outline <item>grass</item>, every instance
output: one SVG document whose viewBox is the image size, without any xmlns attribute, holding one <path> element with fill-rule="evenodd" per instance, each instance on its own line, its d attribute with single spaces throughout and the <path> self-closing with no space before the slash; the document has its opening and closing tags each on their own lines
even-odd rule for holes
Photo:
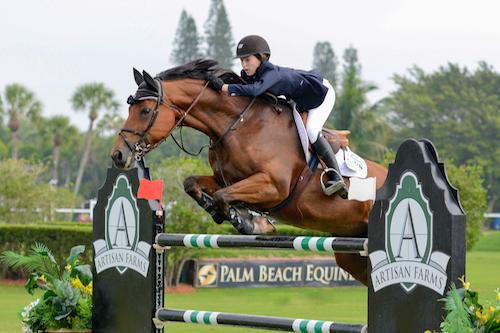
<svg viewBox="0 0 500 333">
<path fill-rule="evenodd" d="M 482 236 L 474 246 L 472 250 L 475 251 L 500 251 L 500 231 L 496 231 L 490 230 L 485 232 L 484 232 Z"/>
<path fill-rule="evenodd" d="M 165 306 L 173 308 L 218 311 L 313 319 L 335 320 L 340 322 L 357 323 L 366 323 L 367 313 L 367 293 L 365 288 L 349 287 L 342 288 L 276 288 L 254 289 L 200 289 L 191 294 L 172 294 L 166 295 Z M 472 288 L 480 293 L 480 303 L 492 302 L 495 297 L 494 290 L 500 287 L 500 232 L 488 232 L 467 255 L 467 264 L 466 268 L 467 280 L 471 282 Z M 21 309 L 35 298 L 25 292 L 22 286 L 0 285 L 0 333 L 21 333 L 20 324 L 17 314 Z M 203 326 L 191 324 L 167 323 L 166 332 L 187 333 L 236 333 L 253 332 L 245 328 Z M 257 330 L 254 332 L 272 332 L 265 330 Z"/>
</svg>

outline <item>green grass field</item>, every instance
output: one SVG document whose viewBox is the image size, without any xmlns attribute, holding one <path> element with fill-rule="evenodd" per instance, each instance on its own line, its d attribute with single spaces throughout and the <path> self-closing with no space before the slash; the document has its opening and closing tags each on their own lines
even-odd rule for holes
<svg viewBox="0 0 500 333">
<path fill-rule="evenodd" d="M 190 294 L 178 294 L 166 295 L 166 306 L 172 308 L 218 311 L 313 319 L 335 320 L 341 322 L 366 323 L 367 313 L 367 293 L 365 288 L 267 288 L 265 289 L 202 289 Z M 471 282 L 473 289 L 480 292 L 481 302 L 494 300 L 494 290 L 500 286 L 500 232 L 487 232 L 481 239 L 472 251 L 467 254 L 467 280 Z M 0 333 L 17 333 L 21 332 L 19 321 L 17 314 L 25 305 L 32 301 L 34 297 L 27 294 L 22 286 L 14 286 L 0 285 Z M 208 332 L 227 333 L 231 332 L 238 333 L 249 332 L 249 330 L 230 327 L 216 327 L 185 324 L 169 323 L 166 327 L 168 332 L 183 333 L 203 333 Z M 259 330 L 258 332 L 272 332 L 265 330 Z"/>
</svg>

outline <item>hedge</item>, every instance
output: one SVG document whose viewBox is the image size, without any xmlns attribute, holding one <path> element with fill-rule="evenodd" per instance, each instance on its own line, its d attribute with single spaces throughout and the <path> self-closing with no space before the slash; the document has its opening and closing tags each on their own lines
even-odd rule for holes
<svg viewBox="0 0 500 333">
<path fill-rule="evenodd" d="M 0 253 L 4 251 L 13 251 L 24 254 L 27 254 L 32 244 L 38 242 L 45 244 L 50 248 L 58 262 L 62 262 L 69 254 L 69 251 L 73 246 L 82 244 L 86 246 L 85 254 L 82 258 L 88 263 L 92 258 L 92 224 L 70 223 L 56 223 L 46 224 L 40 223 L 38 224 L 0 224 Z M 0 263 L 0 278 L 24 278 L 23 274 L 8 269 L 4 264 Z"/>
<path fill-rule="evenodd" d="M 88 263 L 92 263 L 92 224 L 69 222 L 57 222 L 49 224 L 42 223 L 34 224 L 0 224 L 0 253 L 4 251 L 14 251 L 20 253 L 27 254 L 32 244 L 38 242 L 45 244 L 51 249 L 58 262 L 62 262 L 67 256 L 70 250 L 73 246 L 82 244 L 86 246 L 84 260 Z M 316 231 L 305 230 L 286 225 L 277 225 L 277 234 L 295 236 L 305 235 L 316 236 L 327 236 L 328 234 Z M 22 273 L 10 270 L 4 264 L 0 263 L 0 278 L 12 278 L 16 279 L 25 277 Z M 216 228 L 217 234 L 237 234 L 237 231 L 231 226 L 226 224 Z M 204 253 L 202 252 L 195 255 L 197 257 L 203 257 L 204 255 L 213 256 L 213 253 Z M 236 250 L 228 250 L 236 252 L 234 254 L 228 253 L 229 257 L 237 256 L 240 251 Z M 190 233 L 187 229 L 185 233 Z M 189 252 L 185 254 L 189 256 Z"/>
</svg>

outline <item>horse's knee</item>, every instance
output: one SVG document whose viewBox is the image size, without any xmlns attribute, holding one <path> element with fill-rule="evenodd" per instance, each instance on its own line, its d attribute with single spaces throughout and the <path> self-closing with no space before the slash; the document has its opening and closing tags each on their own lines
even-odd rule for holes
<svg viewBox="0 0 500 333">
<path fill-rule="evenodd" d="M 228 204 L 225 200 L 225 195 L 223 190 L 218 190 L 220 191 L 216 191 L 213 195 L 213 202 L 215 207 L 226 214 L 227 214 L 227 210 L 229 209 L 229 205 Z"/>
</svg>

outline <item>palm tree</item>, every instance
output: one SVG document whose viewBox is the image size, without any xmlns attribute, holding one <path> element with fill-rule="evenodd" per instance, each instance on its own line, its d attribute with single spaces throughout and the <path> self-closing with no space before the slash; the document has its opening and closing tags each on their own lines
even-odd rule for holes
<svg viewBox="0 0 500 333">
<path fill-rule="evenodd" d="M 0 113 L 5 113 L 9 119 L 7 125 L 11 133 L 12 156 L 13 160 L 18 158 L 18 143 L 17 132 L 20 126 L 21 118 L 26 117 L 32 121 L 37 120 L 41 112 L 42 106 L 41 102 L 37 100 L 33 93 L 21 84 L 14 83 L 6 86 L 4 95 L 5 99 L 4 106 L 0 108 Z"/>
<path fill-rule="evenodd" d="M 113 110 L 118 108 L 119 104 L 114 98 L 114 92 L 111 90 L 105 87 L 103 83 L 89 83 L 78 87 L 71 99 L 74 110 L 88 112 L 88 116 L 90 121 L 86 135 L 83 153 L 81 158 L 74 189 L 74 195 L 78 193 L 85 168 L 89 157 L 89 153 L 91 148 L 95 122 L 99 115 L 99 111 L 103 109 L 108 110 Z"/>
<path fill-rule="evenodd" d="M 70 122 L 69 118 L 64 116 L 54 116 L 45 120 L 44 120 L 40 127 L 41 135 L 45 136 L 47 139 L 52 141 L 52 181 L 57 185 L 59 178 L 59 171 L 61 151 L 62 146 L 72 138 L 78 135 L 78 131 Z"/>
</svg>

